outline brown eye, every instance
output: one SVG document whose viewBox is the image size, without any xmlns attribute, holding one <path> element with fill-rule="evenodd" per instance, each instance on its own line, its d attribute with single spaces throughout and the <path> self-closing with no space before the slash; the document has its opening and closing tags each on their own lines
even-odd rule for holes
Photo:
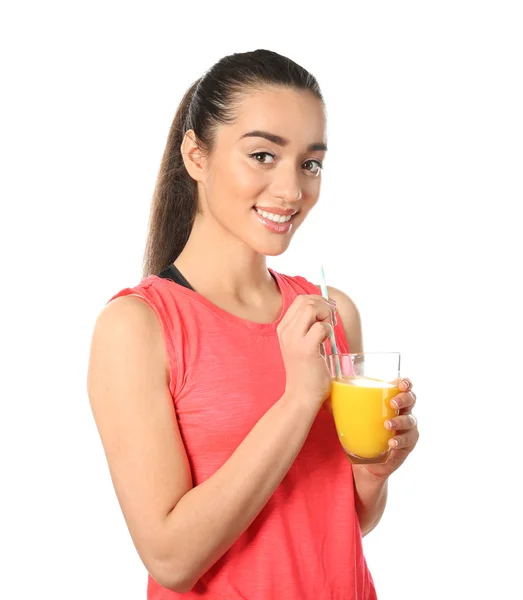
<svg viewBox="0 0 523 600">
<path fill-rule="evenodd" d="M 318 175 L 319 175 L 323 167 L 322 163 L 316 160 L 309 160 L 304 163 L 305 169 L 306 170 L 312 173 L 317 176 Z"/>
<path fill-rule="evenodd" d="M 257 152 L 249 155 L 252 159 L 261 164 L 272 164 L 263 159 L 266 157 L 270 157 L 274 160 L 275 159 L 274 155 L 271 154 L 267 152 Z"/>
</svg>

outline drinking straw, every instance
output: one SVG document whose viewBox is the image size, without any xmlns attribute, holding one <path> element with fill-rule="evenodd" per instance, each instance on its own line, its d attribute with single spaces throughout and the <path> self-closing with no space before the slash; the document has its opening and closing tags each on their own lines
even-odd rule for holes
<svg viewBox="0 0 523 600">
<path fill-rule="evenodd" d="M 336 378 L 341 379 L 342 378 L 337 346 L 334 333 L 334 328 L 332 328 L 331 332 L 329 337 L 335 364 Z M 321 287 L 322 295 L 325 299 L 329 299 L 324 272 L 323 265 L 321 265 Z"/>
</svg>

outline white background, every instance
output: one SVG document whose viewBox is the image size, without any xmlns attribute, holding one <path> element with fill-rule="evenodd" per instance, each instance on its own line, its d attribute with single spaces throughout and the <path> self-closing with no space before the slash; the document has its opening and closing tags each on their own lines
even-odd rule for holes
<svg viewBox="0 0 523 600">
<path fill-rule="evenodd" d="M 391 479 L 389 503 L 381 523 L 363 542 L 380 600 L 523 598 L 520 572 L 521 498 L 515 490 L 521 471 L 521 310 L 523 163 L 522 15 L 520 2 L 409 1 L 344 3 L 318 2 L 294 2 L 132 3 L 20 2 L 0 14 L 2 68 L 0 238 L 2 252 L 1 397 L 0 598 L 107 599 L 145 599 L 146 572 L 135 551 L 118 505 L 86 395 L 86 367 L 94 319 L 112 294 L 139 281 L 151 195 L 167 135 L 177 105 L 189 84 L 224 55 L 260 48 L 276 50 L 308 68 L 319 80 L 328 107 L 329 146 L 320 201 L 284 256 L 269 260 L 269 267 L 318 281 L 318 264 L 323 260 L 328 282 L 348 292 L 361 310 L 366 350 L 401 350 L 404 374 L 414 381 L 421 438 L 416 451 Z"/>
</svg>

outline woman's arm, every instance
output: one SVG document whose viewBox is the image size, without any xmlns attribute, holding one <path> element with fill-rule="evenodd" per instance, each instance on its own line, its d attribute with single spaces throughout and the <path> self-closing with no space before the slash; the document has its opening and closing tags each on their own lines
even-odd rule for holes
<svg viewBox="0 0 523 600">
<path fill-rule="evenodd" d="M 301 448 L 328 391 L 329 376 L 318 350 L 319 344 L 327 335 L 328 329 L 315 322 L 330 319 L 331 312 L 323 299 L 309 298 L 290 308 L 284 337 L 300 349 L 293 374 L 298 376 L 301 363 L 309 368 L 303 377 L 294 377 L 295 381 L 304 380 L 306 392 L 296 387 L 285 393 L 257 423 L 225 464 L 200 485 L 193 487 L 190 470 L 168 387 L 168 366 L 160 324 L 151 308 L 142 299 L 128 296 L 109 302 L 97 320 L 92 342 L 88 381 L 89 398 L 108 462 L 116 493 L 135 546 L 149 573 L 163 586 L 178 592 L 189 591 L 204 572 L 217 561 L 248 527 L 265 505 L 289 469 Z M 320 376 L 311 380 L 311 361 L 305 347 L 315 349 Z M 291 309 L 305 331 L 310 328 L 307 337 L 295 337 Z M 315 384 L 322 374 L 325 392 L 320 399 Z"/>
<path fill-rule="evenodd" d="M 355 503 L 361 530 L 363 536 L 370 532 L 379 522 L 385 510 L 387 499 L 387 479 L 375 477 L 357 465 L 352 465 L 355 491 Z M 362 328 L 360 314 L 354 302 L 345 294 L 339 290 L 329 286 L 328 290 L 330 298 L 336 301 L 337 310 L 347 338 L 350 353 L 356 353 L 363 352 Z"/>
</svg>

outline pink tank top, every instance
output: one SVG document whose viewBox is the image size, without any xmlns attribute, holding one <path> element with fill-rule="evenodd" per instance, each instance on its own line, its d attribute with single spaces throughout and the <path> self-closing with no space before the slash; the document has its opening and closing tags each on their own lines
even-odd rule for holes
<svg viewBox="0 0 523 600">
<path fill-rule="evenodd" d="M 231 600 L 376 600 L 376 592 L 362 550 L 361 533 L 355 509 L 352 469 L 339 443 L 333 420 L 326 410 L 321 409 L 302 448 L 287 474 L 257 518 L 215 565 L 206 572 L 190 592 L 179 594 L 162 587 L 149 574 L 147 592 L 148 600 L 200 599 Z M 201 295 L 172 281 L 151 275 L 132 288 L 125 288 L 110 299 L 131 294 L 140 296 L 153 308 L 162 325 L 171 375 L 170 389 L 182 437 L 189 461 L 195 486 L 206 480 L 226 461 L 265 412 L 284 394 L 285 374 L 276 328 L 289 306 L 298 294 L 319 294 L 320 290 L 302 277 L 281 275 L 269 268 L 282 293 L 283 307 L 278 321 L 266 324 L 254 323 L 235 316 L 218 307 Z M 348 352 L 347 342 L 339 317 L 335 330 L 340 352 Z"/>
</svg>

